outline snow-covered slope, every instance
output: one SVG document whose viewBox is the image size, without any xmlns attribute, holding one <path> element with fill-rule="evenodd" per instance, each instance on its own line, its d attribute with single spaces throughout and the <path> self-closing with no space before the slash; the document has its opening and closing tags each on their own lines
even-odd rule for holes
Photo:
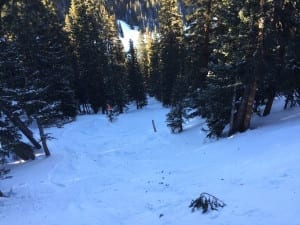
<svg viewBox="0 0 300 225">
<path fill-rule="evenodd" d="M 122 29 L 123 33 L 123 37 L 120 37 L 121 40 L 124 47 L 125 52 L 127 52 L 129 49 L 129 41 L 132 40 L 135 47 L 137 46 L 137 44 L 139 36 L 139 32 L 137 26 L 135 29 L 131 29 L 131 27 L 125 22 L 121 20 L 118 20 L 118 22 L 120 25 Z"/>
<path fill-rule="evenodd" d="M 165 114 L 169 111 L 151 98 L 150 103 L 145 109 L 138 111 L 133 108 L 112 123 L 103 115 L 79 116 L 76 122 L 67 125 L 63 128 L 53 128 L 46 130 L 56 138 L 48 143 L 53 155 L 49 159 L 41 155 L 37 160 L 21 164 L 11 165 L 13 178 L 0 181 L 0 190 L 12 193 L 10 198 L 0 198 L 0 224 L 8 225 L 168 225 L 284 225 L 299 225 L 300 199 L 300 146 L 299 142 L 300 124 L 300 112 L 299 108 L 283 111 L 279 108 L 269 117 L 256 119 L 253 123 L 254 130 L 217 141 L 208 141 L 198 125 L 202 123 L 197 119 L 189 122 L 184 133 L 172 136 L 165 124 Z M 216 196 L 227 204 L 223 209 L 203 214 L 199 211 L 192 213 L 189 207 L 191 200 L 196 198 L 204 191 Z M 155 122 L 158 132 L 154 133 L 151 122 L 152 118 Z"/>
</svg>

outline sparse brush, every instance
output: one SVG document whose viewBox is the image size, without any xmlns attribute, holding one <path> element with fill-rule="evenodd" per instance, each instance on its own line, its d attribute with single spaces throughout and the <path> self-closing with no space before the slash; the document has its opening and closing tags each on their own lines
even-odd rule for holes
<svg viewBox="0 0 300 225">
<path fill-rule="evenodd" d="M 222 201 L 214 196 L 207 193 L 201 193 L 200 197 L 196 198 L 198 199 L 193 200 L 189 206 L 191 208 L 193 213 L 195 210 L 202 209 L 202 213 L 204 213 L 208 212 L 209 209 L 214 210 L 218 210 L 218 208 L 222 208 L 227 205 Z"/>
</svg>

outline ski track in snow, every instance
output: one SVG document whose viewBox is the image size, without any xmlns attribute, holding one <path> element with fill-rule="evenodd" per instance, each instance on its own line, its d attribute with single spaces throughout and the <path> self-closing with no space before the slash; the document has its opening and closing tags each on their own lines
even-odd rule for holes
<svg viewBox="0 0 300 225">
<path fill-rule="evenodd" d="M 195 225 L 201 224 L 236 225 L 300 225 L 298 217 L 300 196 L 300 178 L 299 171 L 300 149 L 297 141 L 300 128 L 300 109 L 276 112 L 267 118 L 256 118 L 253 122 L 253 130 L 214 142 L 206 139 L 198 124 L 204 123 L 196 119 L 189 122 L 184 133 L 172 136 L 165 124 L 167 109 L 161 107 L 159 103 L 150 98 L 149 106 L 139 112 L 133 108 L 110 124 L 104 115 L 79 116 L 76 122 L 66 125 L 62 128 L 50 128 L 46 131 L 56 138 L 48 142 L 53 155 L 49 158 L 39 157 L 37 160 L 18 165 L 12 165 L 12 179 L 1 180 L 0 189 L 4 191 L 12 190 L 11 198 L 0 198 L 0 224 L 15 225 L 43 224 L 48 225 Z M 197 198 L 201 192 L 208 192 L 225 201 L 227 206 L 220 210 L 203 215 L 199 212 L 192 213 L 188 207 L 192 199 Z M 154 134 L 151 121 L 155 120 L 158 132 Z"/>
</svg>

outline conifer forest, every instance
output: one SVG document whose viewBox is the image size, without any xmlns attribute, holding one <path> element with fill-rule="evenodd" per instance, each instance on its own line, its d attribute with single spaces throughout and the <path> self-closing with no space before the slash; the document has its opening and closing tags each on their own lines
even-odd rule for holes
<svg viewBox="0 0 300 225">
<path fill-rule="evenodd" d="M 74 120 L 77 115 L 86 114 L 107 113 L 107 103 L 116 115 L 126 113 L 127 105 L 133 102 L 138 110 L 147 105 L 147 96 L 154 97 L 169 109 L 165 123 L 173 133 L 184 132 L 183 121 L 196 117 L 206 118 L 208 137 L 219 137 L 245 131 L 249 128 L 252 115 L 266 116 L 270 114 L 275 96 L 285 96 L 285 108 L 300 105 L 300 1 L 293 0 L 143 0 L 0 0 L 0 152 L 1 158 L 12 152 L 25 159 L 34 158 L 33 149 L 41 147 L 32 136 L 29 126 L 36 122 L 40 128 L 67 123 Z M 125 50 L 120 38 L 123 34 L 120 20 L 139 30 L 140 34 L 138 43 L 129 42 L 129 51 Z M 24 141 L 22 134 L 30 140 L 30 144 Z"/>
</svg>

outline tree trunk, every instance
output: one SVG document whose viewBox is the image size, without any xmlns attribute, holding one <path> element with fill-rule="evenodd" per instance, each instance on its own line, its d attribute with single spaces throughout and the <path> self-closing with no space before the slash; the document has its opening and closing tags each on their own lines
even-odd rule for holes
<svg viewBox="0 0 300 225">
<path fill-rule="evenodd" d="M 47 140 L 46 136 L 45 136 L 43 128 L 39 120 L 40 119 L 36 119 L 39 131 L 42 144 L 44 151 L 46 156 L 50 156 L 51 155 L 49 150 L 47 146 L 46 140 Z"/>
<path fill-rule="evenodd" d="M 246 109 L 244 118 L 243 119 L 243 123 L 242 123 L 240 128 L 239 131 L 243 132 L 249 128 L 250 127 L 250 123 L 253 109 L 253 105 L 255 100 L 256 91 L 257 83 L 255 80 L 249 85 L 249 93 L 247 99 Z"/>
<path fill-rule="evenodd" d="M 231 108 L 230 123 L 230 129 L 228 135 L 229 136 L 231 136 L 234 132 L 234 120 L 236 108 L 235 109 L 236 99 L 236 84 L 234 87 L 232 101 Z"/>
<path fill-rule="evenodd" d="M 240 105 L 238 109 L 237 117 L 233 123 L 232 128 L 230 132 L 230 134 L 232 134 L 239 131 L 239 132 L 243 132 L 249 128 L 252 112 L 252 110 L 255 98 L 256 92 L 256 88 L 257 84 L 255 80 L 248 84 L 245 88 L 244 93 L 241 104 Z"/>
<path fill-rule="evenodd" d="M 231 134 L 233 134 L 239 131 L 245 114 L 247 101 L 249 90 L 249 86 L 247 85 L 244 90 L 244 92 L 242 100 L 238 108 L 238 112 L 237 113 L 236 118 L 234 118 L 234 120 L 233 125 L 231 130 Z"/>
<path fill-rule="evenodd" d="M 0 106 L 1 110 L 4 112 L 14 125 L 20 129 L 21 131 L 28 139 L 37 149 L 40 149 L 41 147 L 41 145 L 34 139 L 32 131 L 22 122 L 18 116 L 16 116 L 4 107 L 2 106 Z"/>
<path fill-rule="evenodd" d="M 263 116 L 266 116 L 270 114 L 273 103 L 275 96 L 275 91 L 271 91 L 271 92 L 268 98 L 263 114 Z"/>
</svg>

